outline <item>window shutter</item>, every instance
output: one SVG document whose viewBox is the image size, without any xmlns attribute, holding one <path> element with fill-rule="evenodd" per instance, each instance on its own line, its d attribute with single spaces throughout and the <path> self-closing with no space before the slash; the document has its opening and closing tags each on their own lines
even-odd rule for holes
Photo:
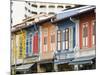
<svg viewBox="0 0 100 75">
<path fill-rule="evenodd" d="M 33 52 L 34 54 L 38 54 L 38 34 L 37 31 L 34 35 L 33 48 Z"/>
</svg>

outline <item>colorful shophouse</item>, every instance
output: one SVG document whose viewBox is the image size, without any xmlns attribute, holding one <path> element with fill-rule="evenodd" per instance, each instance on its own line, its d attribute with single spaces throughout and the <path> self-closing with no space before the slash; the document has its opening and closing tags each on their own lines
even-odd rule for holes
<svg viewBox="0 0 100 75">
<path fill-rule="evenodd" d="M 15 69 L 17 74 L 18 73 L 27 73 L 36 72 L 38 71 L 31 66 L 33 66 L 33 62 L 35 67 L 36 66 L 34 62 L 39 61 L 37 60 L 39 60 L 39 48 L 38 50 L 39 46 L 39 43 L 38 38 L 39 40 L 38 34 L 39 36 L 38 29 L 39 29 L 38 25 L 34 24 L 36 23 L 31 23 L 30 21 L 26 21 L 26 22 L 21 23 L 13 27 L 12 32 L 12 65 Z M 31 20 L 33 21 L 32 18 Z"/>
<path fill-rule="evenodd" d="M 83 9 L 84 12 L 79 14 L 78 17 L 79 15 L 79 49 L 80 50 L 76 51 L 76 58 L 73 60 L 72 61 L 70 64 L 74 64 L 77 71 L 79 68 L 79 70 L 83 70 L 94 69 L 96 68 L 96 14 L 95 7 L 93 6 L 89 6 L 91 7 L 87 7 L 87 9 Z"/>
<path fill-rule="evenodd" d="M 58 71 L 63 71 L 72 70 L 91 69 L 95 69 L 95 6 L 84 6 L 76 8 L 63 11 L 58 13 L 54 22 L 54 23 L 58 25 L 57 40 L 57 51 L 55 53 L 55 58 L 54 62 L 56 65 L 57 72 Z M 88 66 L 85 65 L 88 64 Z M 80 65 L 81 67 L 81 68 L 79 67 Z"/>
<path fill-rule="evenodd" d="M 95 58 L 96 38 L 95 25 L 96 27 L 95 14 L 95 6 L 80 6 L 82 7 L 78 7 L 71 9 L 64 10 L 60 12 L 59 12 L 55 15 L 49 16 L 49 17 L 46 15 L 39 16 L 35 18 L 30 18 L 32 19 L 27 20 L 27 22 L 17 25 L 20 27 L 15 27 L 14 31 L 12 31 L 12 58 L 14 62 L 13 64 L 15 69 L 15 70 L 20 71 L 23 73 L 45 72 L 64 71 L 69 71 L 87 69 L 95 69 Z M 23 25 L 21 26 L 18 25 Z"/>
<path fill-rule="evenodd" d="M 29 73 L 44 72 L 48 71 L 47 69 L 46 71 L 47 67 L 45 70 L 44 64 L 42 69 L 41 70 L 41 65 L 44 61 L 45 59 L 46 61 L 50 60 L 50 66 L 52 65 L 53 61 L 53 51 L 55 50 L 56 46 L 55 41 L 56 43 L 55 36 L 56 38 L 55 31 L 55 27 L 54 25 L 47 22 L 45 22 L 51 19 L 51 17 L 46 16 L 42 15 L 41 17 L 41 14 L 38 18 L 38 16 L 34 18 L 29 19 L 27 20 L 26 18 L 26 22 L 24 22 L 20 24 L 19 24 L 12 28 L 12 64 L 13 62 L 12 66 L 15 71 L 16 69 L 16 72 L 17 74 L 22 73 L 20 74 L 25 73 Z M 19 59 L 15 57 L 18 56 L 20 55 L 20 61 L 21 59 L 20 63 L 17 62 Z M 52 44 L 50 44 L 51 40 L 51 35 L 52 37 Z M 47 44 L 48 43 L 47 47 L 43 44 Z M 45 28 L 49 30 L 45 31 Z M 42 16 L 44 19 L 41 20 Z M 15 50 L 18 48 L 20 50 Z M 19 55 L 16 55 L 16 51 L 17 53 Z M 45 41 L 44 38 L 44 37 L 46 37 Z M 48 26 L 51 25 L 50 27 Z M 46 35 L 44 34 L 47 33 Z M 52 35 L 51 33 L 52 31 Z M 17 41 L 16 39 L 17 37 Z M 51 62 L 52 60 L 52 64 Z M 13 63 L 14 62 L 16 63 Z"/>
<path fill-rule="evenodd" d="M 40 23 L 39 26 L 40 24 L 40 61 L 38 63 L 40 70 L 40 72 L 53 72 L 54 70 L 54 61 L 53 63 L 54 59 L 54 53 L 56 49 L 56 43 L 57 39 L 56 41 L 57 35 L 56 36 L 57 30 L 57 26 L 56 25 L 51 23 L 51 21 L 52 17 L 49 18 L 45 20 L 45 21 Z"/>
</svg>

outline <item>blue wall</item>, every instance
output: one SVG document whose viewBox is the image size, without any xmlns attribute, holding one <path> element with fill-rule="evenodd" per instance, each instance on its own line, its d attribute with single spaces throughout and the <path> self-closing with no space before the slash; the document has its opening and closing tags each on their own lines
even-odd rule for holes
<svg viewBox="0 0 100 75">
<path fill-rule="evenodd" d="M 63 30 L 69 27 L 72 27 L 73 29 L 73 49 L 75 46 L 75 37 L 76 39 L 75 32 L 76 32 L 75 27 L 75 23 L 73 22 L 69 19 L 65 19 L 57 23 L 58 27 L 58 30 Z M 62 42 L 65 37 L 64 36 L 65 34 L 63 32 L 62 37 Z"/>
<path fill-rule="evenodd" d="M 29 27 L 26 29 L 26 56 L 28 56 L 30 54 L 33 55 L 33 50 L 32 50 L 32 46 L 29 45 L 29 46 L 28 46 L 29 43 L 32 43 L 33 40 L 30 42 L 28 38 L 30 38 L 29 34 L 32 33 L 32 38 L 33 38 L 34 34 L 35 31 L 37 31 L 38 28 L 39 28 L 38 25 L 32 25 L 31 27 Z M 37 27 L 37 28 L 36 28 Z M 29 41 L 29 42 L 28 41 Z M 30 48 L 31 47 L 31 48 Z"/>
</svg>

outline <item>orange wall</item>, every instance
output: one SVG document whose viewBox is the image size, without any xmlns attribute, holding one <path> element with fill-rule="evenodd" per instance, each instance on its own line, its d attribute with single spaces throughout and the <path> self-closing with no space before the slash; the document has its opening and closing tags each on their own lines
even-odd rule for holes
<svg viewBox="0 0 100 75">
<path fill-rule="evenodd" d="M 51 43 L 50 39 L 51 35 L 51 31 L 55 31 L 55 29 L 56 29 L 54 25 L 50 23 L 45 23 L 43 24 L 42 25 L 42 53 L 43 57 L 48 59 L 48 58 L 52 57 L 52 52 L 54 51 L 51 50 L 51 46 L 50 41 Z M 44 51 L 44 34 L 43 30 L 45 30 L 45 28 L 49 30 L 48 31 L 47 34 L 48 32 L 48 37 L 47 44 L 48 50 L 46 51 Z M 56 44 L 56 40 L 55 43 Z M 56 45 L 55 46 L 56 49 Z M 56 32 L 55 33 L 56 35 Z M 56 38 L 55 37 L 55 39 L 56 39 Z"/>
</svg>

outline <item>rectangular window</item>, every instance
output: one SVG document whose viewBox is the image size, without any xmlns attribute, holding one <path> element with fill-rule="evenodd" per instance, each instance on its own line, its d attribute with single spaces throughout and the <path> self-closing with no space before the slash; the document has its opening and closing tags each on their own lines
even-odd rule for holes
<svg viewBox="0 0 100 75">
<path fill-rule="evenodd" d="M 32 33 L 28 33 L 26 41 L 26 56 L 29 57 L 27 56 L 32 56 L 33 55 L 32 46 L 33 42 L 32 44 Z"/>
<path fill-rule="evenodd" d="M 96 41 L 96 21 L 94 21 L 96 20 L 92 21 L 92 45 L 95 45 Z"/>
<path fill-rule="evenodd" d="M 47 43 L 47 37 L 44 37 L 44 45 L 48 44 Z"/>
<path fill-rule="evenodd" d="M 44 43 L 43 42 L 44 46 L 44 51 L 46 52 L 48 49 L 48 29 L 44 29 L 43 31 L 44 35 L 43 39 Z"/>
<path fill-rule="evenodd" d="M 51 35 L 51 43 L 55 43 L 55 35 L 53 35 L 55 34 Z"/>
<path fill-rule="evenodd" d="M 63 36 L 62 34 L 63 37 L 62 38 L 62 49 L 65 50 L 65 28 L 62 32 Z"/>
<path fill-rule="evenodd" d="M 61 50 L 61 31 L 59 31 L 61 30 L 57 31 L 57 38 L 58 36 L 57 41 L 57 49 L 60 50 Z"/>
<path fill-rule="evenodd" d="M 87 47 L 88 43 L 88 23 L 84 23 L 82 29 L 82 45 L 83 47 Z"/>
<path fill-rule="evenodd" d="M 69 30 L 69 47 L 71 51 L 72 49 L 74 44 L 72 43 L 74 43 L 73 36 L 73 31 L 74 27 L 70 27 Z M 75 32 L 74 33 L 75 35 Z M 74 38 L 75 38 L 75 37 L 74 36 Z"/>
<path fill-rule="evenodd" d="M 65 48 L 68 49 L 69 47 L 69 29 L 67 27 L 65 34 L 66 32 L 65 37 Z"/>
<path fill-rule="evenodd" d="M 54 51 L 55 49 L 55 32 L 51 32 L 51 44 L 50 42 L 51 46 L 51 51 Z"/>
</svg>

